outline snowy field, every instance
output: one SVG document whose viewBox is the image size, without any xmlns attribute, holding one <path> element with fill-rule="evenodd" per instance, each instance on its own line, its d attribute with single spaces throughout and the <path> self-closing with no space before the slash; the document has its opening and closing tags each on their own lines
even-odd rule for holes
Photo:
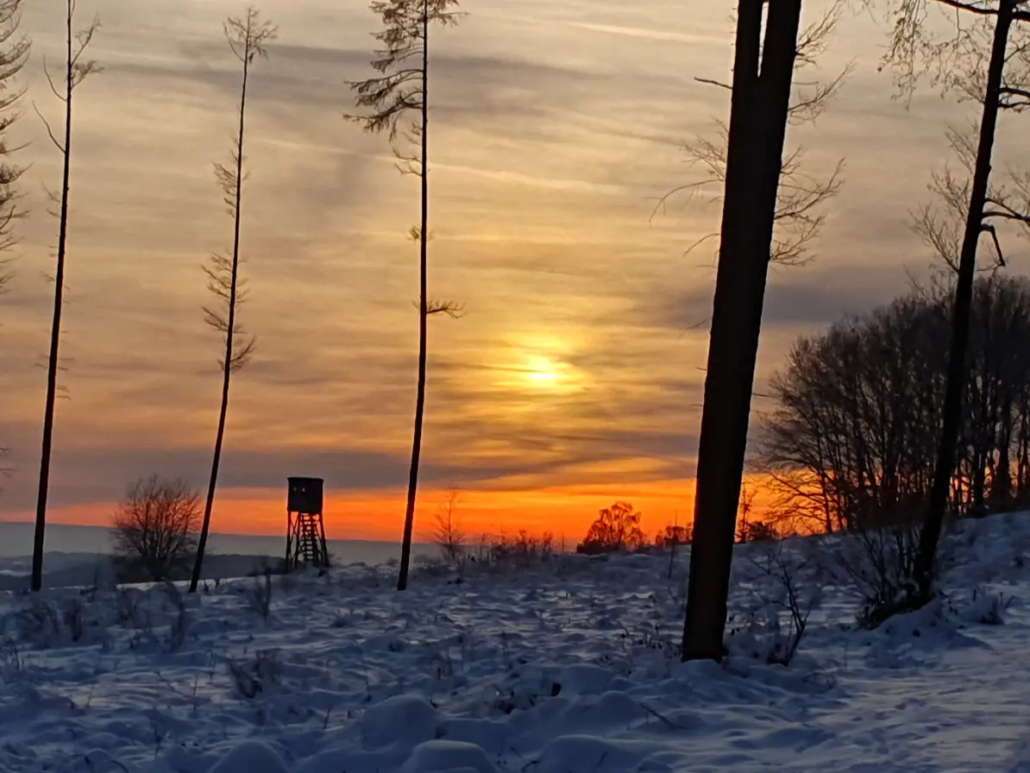
<svg viewBox="0 0 1030 773">
<path fill-rule="evenodd" d="M 273 580 L 269 599 L 263 579 L 222 582 L 191 598 L 169 590 L 54 589 L 38 597 L 0 593 L 0 771 L 86 773 L 474 773 L 628 773 L 634 771 L 1030 771 L 1030 606 L 1030 514 L 966 522 L 949 540 L 962 556 L 946 577 L 947 600 L 868 632 L 854 629 L 855 598 L 829 585 L 789 668 L 752 658 L 770 632 L 741 614 L 761 587 L 750 573 L 762 545 L 746 545 L 736 554 L 731 651 L 727 664 L 679 663 L 686 554 L 671 569 L 668 555 L 595 559 L 571 555 L 536 567 L 467 574 L 461 583 L 450 573 L 422 568 L 405 595 L 392 591 L 393 573 L 362 566 Z M 796 539 L 786 549 L 800 553 L 811 548 Z"/>
<path fill-rule="evenodd" d="M 50 524 L 47 527 L 43 585 L 47 588 L 73 587 L 111 581 L 115 574 L 110 554 L 114 530 L 105 527 Z M 282 560 L 285 544 L 284 536 L 239 535 L 211 533 L 202 575 L 206 579 L 246 577 L 258 573 Z M 0 591 L 20 590 L 29 587 L 34 523 L 0 521 Z M 399 543 L 359 540 L 328 540 L 328 547 L 334 563 L 383 563 L 400 558 Z M 434 546 L 415 543 L 413 547 L 415 554 L 435 555 L 439 551 Z"/>
</svg>

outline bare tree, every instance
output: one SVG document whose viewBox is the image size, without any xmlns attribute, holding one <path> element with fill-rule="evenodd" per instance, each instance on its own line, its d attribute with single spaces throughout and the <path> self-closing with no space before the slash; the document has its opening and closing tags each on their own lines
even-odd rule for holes
<svg viewBox="0 0 1030 773">
<path fill-rule="evenodd" d="M 1016 52 L 1010 53 L 1014 22 L 1030 20 L 1030 3 L 1025 0 L 900 0 L 894 14 L 896 25 L 887 62 L 895 66 L 901 88 L 913 89 L 921 71 L 931 67 L 937 82 L 983 104 L 975 154 L 968 148 L 972 163 L 972 178 L 967 188 L 946 186 L 945 190 L 957 196 L 967 192 L 968 205 L 958 253 L 957 275 L 954 290 L 949 358 L 943 418 L 934 475 L 914 573 L 915 589 L 910 603 L 918 606 L 931 598 L 936 551 L 947 508 L 956 463 L 966 383 L 966 366 L 977 255 L 983 233 L 992 234 L 1002 262 L 1000 247 L 991 219 L 995 215 L 989 210 L 991 169 L 999 111 L 1009 107 L 1020 109 L 1030 103 L 1030 92 L 1009 80 L 1025 75 L 1021 66 L 1009 67 L 1015 55 L 1022 62 L 1026 40 L 1017 41 Z M 956 33 L 943 41 L 934 37 L 926 18 L 931 5 L 955 17 Z M 970 23 L 963 22 L 963 12 L 969 13 Z M 993 29 L 983 26 L 993 20 Z"/>
<path fill-rule="evenodd" d="M 843 158 L 827 177 L 815 177 L 804 170 L 805 147 L 797 146 L 783 158 L 775 217 L 776 225 L 770 260 L 781 265 L 802 265 L 810 260 L 810 248 L 824 224 L 826 215 L 823 206 L 838 193 L 843 183 Z M 672 198 L 682 194 L 696 194 L 710 188 L 725 186 L 729 129 L 723 120 L 716 121 L 716 139 L 700 136 L 683 144 L 689 164 L 702 168 L 701 179 L 677 186 L 658 198 L 651 218 L 663 210 Z M 822 114 L 840 90 L 851 70 L 850 65 L 830 81 L 797 82 L 788 108 L 791 125 L 813 123 Z M 846 0 L 836 0 L 818 20 L 804 29 L 798 39 L 795 73 L 800 74 L 815 63 L 819 55 L 825 51 L 841 17 Z M 687 253 L 719 235 L 711 232 L 689 245 Z M 700 82 L 730 91 L 731 85 L 707 78 L 696 78 Z"/>
<path fill-rule="evenodd" d="M 12 154 L 19 148 L 8 146 L 7 132 L 20 116 L 16 108 L 25 90 L 16 87 L 15 80 L 27 62 L 31 45 L 29 39 L 19 33 L 21 4 L 23 0 L 0 0 L 0 256 L 10 249 L 17 241 L 13 231 L 13 223 L 22 214 L 16 207 L 18 196 L 17 184 L 24 169 L 10 161 Z M 4 293 L 12 275 L 10 259 L 0 257 L 0 296 Z M 0 478 L 6 477 L 11 470 L 0 462 Z M 6 449 L 0 446 L 0 459 L 7 453 Z"/>
<path fill-rule="evenodd" d="M 418 176 L 421 184 L 421 222 L 410 230 L 412 239 L 418 242 L 420 250 L 419 348 L 417 389 L 412 448 L 398 584 L 399 591 L 407 589 L 424 419 L 427 360 L 427 323 L 430 316 L 442 314 L 452 317 L 461 316 L 462 306 L 450 301 L 431 301 L 428 296 L 429 186 L 429 96 L 430 30 L 432 25 L 453 26 L 459 20 L 458 0 L 373 0 L 371 10 L 381 18 L 383 29 L 373 35 L 382 47 L 375 51 L 371 66 L 381 75 L 349 84 L 356 95 L 356 107 L 368 112 L 344 116 L 372 133 L 388 132 L 400 173 Z M 410 112 L 418 116 L 409 124 L 404 124 Z"/>
<path fill-rule="evenodd" d="M 683 640 L 683 659 L 722 659 L 737 508 L 742 480 L 765 292 L 772 249 L 801 18 L 802 0 L 778 0 L 767 5 L 761 0 L 738 0 L 736 37 L 719 256 L 712 316 L 698 455 L 694 526 Z"/>
<path fill-rule="evenodd" d="M 10 146 L 7 141 L 8 131 L 20 117 L 20 113 L 16 108 L 25 90 L 17 87 L 15 81 L 27 62 L 31 45 L 29 39 L 19 32 L 22 0 L 0 0 L 0 255 L 10 249 L 17 241 L 13 233 L 13 224 L 21 213 L 16 206 L 19 196 L 16 186 L 24 170 L 19 166 L 10 162 L 11 155 L 19 148 Z M 0 257 L 0 294 L 11 277 L 10 261 Z"/>
<path fill-rule="evenodd" d="M 438 507 L 435 517 L 435 526 L 433 534 L 434 541 L 441 550 L 445 558 L 452 562 L 458 562 L 464 557 L 466 550 L 466 535 L 460 525 L 460 517 L 458 511 L 461 495 L 461 491 L 455 488 L 449 490 L 444 502 Z"/>
<path fill-rule="evenodd" d="M 34 541 L 31 589 L 38 592 L 42 586 L 44 543 L 57 384 L 67 248 L 72 140 L 73 94 L 85 79 L 101 70 L 97 62 L 82 58 L 100 27 L 99 17 L 95 17 L 90 25 L 79 31 L 75 30 L 76 0 L 66 0 L 66 56 L 62 80 L 58 86 L 44 61 L 44 69 L 50 90 L 64 105 L 63 139 L 58 139 L 50 123 L 36 107 L 36 112 L 44 123 L 49 139 L 62 155 L 63 163 L 61 189 L 59 193 L 47 191 L 54 208 L 52 212 L 59 221 L 53 316 L 48 364 L 47 384 Z"/>
<path fill-rule="evenodd" d="M 821 334 L 800 338 L 791 350 L 784 367 L 769 383 L 776 406 L 760 429 L 758 463 L 771 474 L 775 510 L 803 520 L 805 528 L 836 533 L 833 562 L 864 598 L 861 623 L 874 626 L 909 604 L 922 530 L 922 518 L 934 481 L 935 447 L 943 422 L 948 365 L 949 301 L 953 287 L 939 284 L 920 288 L 865 316 L 843 320 Z M 1024 507 L 1030 493 L 1030 359 L 1022 343 L 1030 334 L 1030 281 L 999 273 L 979 277 L 974 285 L 964 407 L 960 424 L 956 471 L 949 489 L 948 513 L 956 516 Z"/>
<path fill-rule="evenodd" d="M 244 149 L 247 94 L 251 66 L 258 57 L 267 59 L 267 45 L 277 37 L 277 26 L 261 20 L 258 11 L 250 7 L 244 17 L 229 17 L 223 24 L 223 31 L 230 50 L 242 65 L 242 73 L 238 114 L 238 124 L 228 165 L 215 163 L 213 171 L 229 215 L 233 220 L 233 240 L 229 254 L 214 253 L 204 269 L 208 279 L 207 289 L 216 297 L 218 306 L 204 308 L 205 322 L 224 338 L 224 353 L 219 362 L 222 372 L 221 399 L 216 437 L 200 535 L 189 590 L 190 594 L 196 592 L 200 578 L 216 490 L 227 415 L 231 376 L 249 362 L 255 348 L 255 338 L 247 335 L 237 319 L 238 307 L 246 298 L 245 286 L 239 275 L 241 260 L 241 213 L 243 185 L 246 178 Z"/>
<path fill-rule="evenodd" d="M 200 495 L 183 479 L 163 479 L 155 474 L 147 478 L 140 478 L 128 487 L 127 494 L 113 518 L 114 536 L 114 555 L 121 569 L 128 572 L 141 571 L 152 581 L 159 582 L 169 578 L 173 571 L 188 568 L 195 554 L 200 516 Z"/>
</svg>

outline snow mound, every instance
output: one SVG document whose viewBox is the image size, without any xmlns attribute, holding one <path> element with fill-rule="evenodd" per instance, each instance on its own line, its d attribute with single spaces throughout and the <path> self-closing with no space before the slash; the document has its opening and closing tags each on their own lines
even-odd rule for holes
<svg viewBox="0 0 1030 773">
<path fill-rule="evenodd" d="M 410 746 L 435 738 L 440 724 L 440 716 L 436 709 L 425 699 L 414 695 L 402 695 L 389 698 L 367 710 L 360 721 L 359 726 L 367 748 L 376 749 L 398 743 Z"/>
<path fill-rule="evenodd" d="M 497 773 L 497 769 L 487 757 L 484 751 L 475 744 L 441 740 L 435 740 L 423 743 L 416 747 L 411 756 L 401 769 L 401 773 Z"/>
<path fill-rule="evenodd" d="M 279 755 L 266 744 L 255 741 L 245 741 L 228 752 L 208 773 L 289 773 L 288 769 Z"/>
</svg>

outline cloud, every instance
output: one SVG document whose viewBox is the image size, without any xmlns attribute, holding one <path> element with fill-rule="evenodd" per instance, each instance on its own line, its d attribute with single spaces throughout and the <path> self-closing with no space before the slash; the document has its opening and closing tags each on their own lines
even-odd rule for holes
<svg viewBox="0 0 1030 773">
<path fill-rule="evenodd" d="M 494 490 L 680 478 L 692 475 L 708 330 L 712 286 L 711 249 L 682 257 L 685 246 L 718 227 L 719 207 L 695 198 L 648 224 L 654 196 L 698 177 L 676 146 L 727 114 L 726 94 L 694 79 L 726 76 L 732 31 L 725 9 L 699 3 L 687 17 L 667 3 L 642 21 L 637 8 L 613 1 L 511 2 L 478 4 L 460 26 L 436 37 L 433 62 L 430 296 L 465 302 L 465 319 L 432 321 L 424 479 L 428 488 L 452 483 Z M 223 484 L 227 489 L 277 486 L 289 474 L 321 474 L 338 490 L 392 490 L 406 481 L 415 385 L 417 252 L 404 235 L 418 217 L 418 184 L 395 173 L 386 136 L 368 136 L 341 118 L 353 98 L 345 82 L 366 75 L 376 21 L 363 2 L 272 0 L 262 10 L 280 23 L 281 38 L 254 72 L 247 152 L 251 172 L 244 205 L 244 270 L 252 291 L 241 318 L 258 337 L 257 357 L 233 383 Z M 240 9 L 229 0 L 95 0 L 104 21 L 93 55 L 108 69 L 83 85 L 76 102 L 71 239 L 61 382 L 70 397 L 58 406 L 53 502 L 111 501 L 131 478 L 158 470 L 204 479 L 217 405 L 217 338 L 203 325 L 200 308 L 210 302 L 200 265 L 232 236 L 211 176 L 211 162 L 227 158 L 240 74 L 220 35 L 220 18 Z M 791 131 L 791 141 L 805 145 L 815 172 L 847 157 L 846 186 L 832 206 L 813 266 L 772 273 L 760 370 L 776 364 L 793 336 L 889 299 L 905 282 L 905 268 L 927 263 L 906 225 L 907 209 L 924 198 L 927 173 L 944 158 L 942 120 L 961 112 L 935 96 L 919 97 L 910 110 L 892 100 L 889 79 L 875 72 L 875 28 L 856 20 L 834 46 L 826 72 L 857 56 L 859 67 L 838 101 L 816 126 Z M 48 342 L 51 288 L 39 276 L 53 267 L 54 220 L 44 216 L 39 184 L 58 180 L 59 162 L 33 118 L 18 125 L 31 163 L 16 281 L 1 302 L 0 436 L 17 468 L 0 508 L 25 508 L 32 503 L 44 379 L 37 363 Z M 37 46 L 30 93 L 51 118 L 59 107 L 43 92 L 39 58 L 60 56 L 60 17 L 32 4 L 24 18 Z M 552 367 L 554 380 L 533 381 L 527 372 Z"/>
<path fill-rule="evenodd" d="M 847 316 L 866 313 L 876 306 L 891 300 L 899 292 L 899 278 L 902 284 L 907 280 L 903 271 L 881 272 L 874 269 L 849 271 L 844 277 L 826 269 L 810 271 L 804 268 L 774 269 L 766 294 L 763 312 L 763 325 L 767 328 L 785 327 L 819 329 Z M 677 291 L 667 291 L 638 304 L 633 315 L 642 325 L 667 328 L 685 333 L 692 332 L 707 334 L 714 293 L 714 275 L 706 286 L 695 286 Z"/>
</svg>

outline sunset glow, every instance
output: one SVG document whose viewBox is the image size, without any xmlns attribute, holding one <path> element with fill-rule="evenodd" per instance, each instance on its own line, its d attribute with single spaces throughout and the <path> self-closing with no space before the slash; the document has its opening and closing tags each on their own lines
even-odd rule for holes
<svg viewBox="0 0 1030 773">
<path fill-rule="evenodd" d="M 556 365 L 547 359 L 540 359 L 532 365 L 526 376 L 530 383 L 536 385 L 543 387 L 554 386 L 559 380 L 559 376 Z"/>
<path fill-rule="evenodd" d="M 428 384 L 416 537 L 424 538 L 444 491 L 460 487 L 469 532 L 548 531 L 578 541 L 599 509 L 625 499 L 643 512 L 648 533 L 690 518 L 714 276 L 714 240 L 684 252 L 719 226 L 719 186 L 702 187 L 655 210 L 656 199 L 676 186 L 701 182 L 704 170 L 687 163 L 681 144 L 694 136 L 715 137 L 729 105 L 725 91 L 698 81 L 730 77 L 732 26 L 725 3 L 658 4 L 645 10 L 623 2 L 478 0 L 458 27 L 440 31 L 433 67 L 430 296 L 462 304 L 460 320 L 434 315 L 429 326 Z M 367 75 L 375 19 L 365 0 L 268 0 L 261 13 L 279 24 L 281 37 L 255 71 L 248 113 L 248 175 L 241 237 L 249 295 L 240 319 L 259 341 L 252 364 L 234 376 L 213 530 L 278 534 L 285 529 L 285 479 L 292 474 L 325 478 L 329 536 L 397 540 L 400 534 L 411 446 L 417 358 L 418 253 L 406 234 L 419 216 L 418 184 L 396 172 L 387 138 L 366 135 L 340 117 L 354 105 L 347 82 Z M 208 297 L 201 263 L 233 238 L 210 172 L 234 128 L 234 64 L 221 39 L 223 17 L 241 10 L 236 2 L 141 3 L 136 0 L 82 0 L 80 13 L 104 19 L 92 54 L 105 69 L 76 92 L 76 144 L 66 304 L 50 498 L 53 521 L 105 523 L 129 481 L 156 472 L 206 486 L 217 417 L 219 340 L 202 322 Z M 761 395 L 795 337 L 891 298 L 910 275 L 925 276 L 931 259 L 906 221 L 947 150 L 944 121 L 961 122 L 970 107 L 921 92 L 908 105 L 893 99 L 889 77 L 877 71 L 881 23 L 863 14 L 845 24 L 806 82 L 836 75 L 853 61 L 855 71 L 817 125 L 790 128 L 789 143 L 807 148 L 806 173 L 818 176 L 847 158 L 846 183 L 833 203 L 809 265 L 771 270 L 755 389 Z M 29 109 L 13 130 L 12 145 L 25 145 L 25 192 L 14 278 L 0 306 L 0 444 L 13 471 L 0 498 L 0 520 L 28 520 L 34 515 L 45 380 L 39 362 L 49 343 L 55 227 L 42 187 L 60 182 L 60 159 Z M 40 63 L 62 57 L 62 16 L 44 2 L 25 5 L 24 28 L 36 43 L 25 83 L 51 121 L 61 108 L 48 93 Z M 1006 123 L 997 168 L 1029 152 L 1028 135 Z M 753 428 L 775 404 L 763 396 L 754 399 Z"/>
</svg>

